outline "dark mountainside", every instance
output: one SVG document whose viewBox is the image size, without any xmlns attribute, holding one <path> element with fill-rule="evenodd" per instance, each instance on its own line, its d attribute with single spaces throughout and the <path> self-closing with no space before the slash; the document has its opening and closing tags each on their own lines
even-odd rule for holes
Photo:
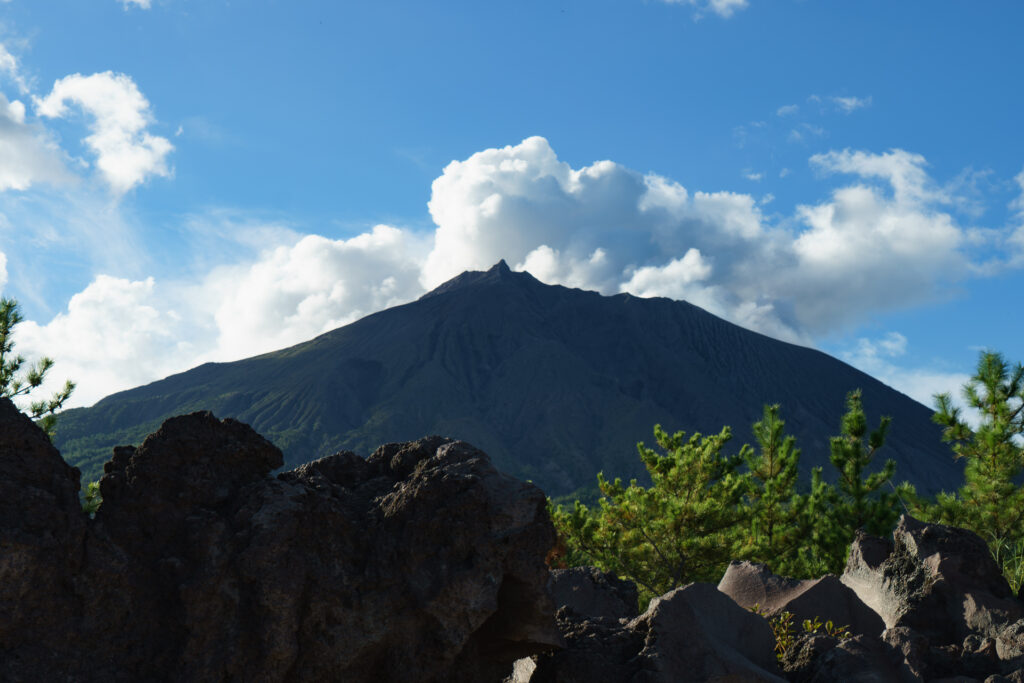
<svg viewBox="0 0 1024 683">
<path fill-rule="evenodd" d="M 668 430 L 715 432 L 728 423 L 734 430 L 733 450 L 752 440 L 750 429 L 765 403 L 780 403 L 788 432 L 795 435 L 803 452 L 801 467 L 824 466 L 829 477 L 828 438 L 837 433 L 847 391 L 860 387 L 872 428 L 882 414 L 894 418 L 888 441 L 880 456 L 897 460 L 897 480 L 907 479 L 927 493 L 958 486 L 962 473 L 924 406 L 831 356 L 748 331 L 684 302 L 597 293 L 542 284 L 527 273 L 512 272 L 503 261 L 486 272 L 466 272 L 411 303 L 382 311 L 294 347 L 237 362 L 210 364 L 102 399 L 95 407 L 65 411 L 58 425 L 56 444 L 71 464 L 81 467 L 86 481 L 98 478 L 113 446 L 138 442 L 170 416 L 202 410 L 247 422 L 283 450 L 287 468 L 342 450 L 367 454 L 378 444 L 440 434 L 468 441 L 487 451 L 501 470 L 534 481 L 552 496 L 592 486 L 597 471 L 627 479 L 643 473 L 635 442 L 653 443 L 652 426 L 659 422 Z"/>
</svg>

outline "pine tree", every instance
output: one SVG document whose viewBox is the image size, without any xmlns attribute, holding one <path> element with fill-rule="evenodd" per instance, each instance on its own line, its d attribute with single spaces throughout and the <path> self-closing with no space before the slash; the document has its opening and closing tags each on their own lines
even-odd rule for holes
<svg viewBox="0 0 1024 683">
<path fill-rule="evenodd" d="M 692 581 L 718 581 L 737 547 L 737 528 L 746 517 L 741 501 L 747 487 L 747 476 L 737 473 L 739 465 L 749 454 L 749 446 L 744 446 L 738 455 L 726 456 L 721 452 L 732 435 L 727 426 L 719 434 L 705 437 L 698 433 L 686 438 L 684 431 L 669 435 L 656 425 L 654 432 L 656 440 L 664 455 L 638 443 L 639 454 L 651 477 L 652 485 L 646 488 L 633 481 L 627 487 L 618 479 L 610 483 L 599 473 L 598 480 L 602 496 L 598 509 L 591 510 L 577 500 L 573 510 L 554 509 L 553 520 L 565 542 L 569 555 L 636 582 L 641 589 L 641 602 Z"/>
<path fill-rule="evenodd" d="M 760 447 L 758 454 L 749 453 L 746 462 L 750 476 L 747 498 L 749 525 L 745 546 L 740 551 L 741 557 L 768 564 L 776 573 L 791 576 L 803 576 L 808 573 L 807 560 L 801 553 L 814 521 L 806 514 L 812 499 L 809 495 L 797 495 L 798 469 L 800 450 L 795 447 L 795 437 L 783 435 L 785 423 L 779 416 L 779 405 L 765 405 L 762 420 L 753 424 L 753 433 Z"/>
<path fill-rule="evenodd" d="M 945 493 L 938 496 L 936 505 L 931 511 L 935 520 L 971 529 L 987 540 L 993 549 L 1011 547 L 1024 541 L 1024 489 L 1017 484 L 1024 465 L 1024 451 L 1021 446 L 1021 439 L 1024 435 L 1024 367 L 1019 363 L 1011 367 L 999 353 L 985 351 L 980 355 L 976 373 L 962 388 L 967 405 L 980 413 L 980 425 L 973 431 L 947 393 L 936 395 L 936 412 L 932 419 L 944 427 L 942 440 L 951 444 L 956 458 L 965 458 L 965 483 L 956 495 Z"/>
<path fill-rule="evenodd" d="M 24 357 L 14 354 L 14 328 L 23 320 L 15 300 L 7 298 L 0 298 L 0 396 L 15 400 L 24 397 L 42 385 L 48 372 L 53 367 L 53 359 L 42 357 L 35 365 L 24 368 L 26 361 Z M 37 420 L 41 428 L 52 436 L 56 419 L 55 414 L 72 394 L 75 384 L 67 380 L 63 388 L 48 399 L 32 401 L 23 410 L 33 419 Z"/>
<path fill-rule="evenodd" d="M 841 571 L 846 555 L 846 547 L 852 540 L 857 529 L 862 529 L 871 534 L 883 536 L 888 534 L 899 515 L 901 493 L 910 491 L 906 486 L 894 487 L 891 482 L 895 471 L 895 461 L 887 460 L 882 468 L 864 476 L 883 444 L 891 421 L 888 417 L 882 417 L 878 428 L 868 433 L 867 419 L 862 404 L 861 392 L 857 390 L 847 395 L 847 411 L 841 419 L 841 434 L 830 440 L 830 461 L 839 473 L 832 502 L 825 493 L 822 502 L 834 508 L 822 518 L 823 523 L 836 525 L 834 532 L 828 532 L 832 538 L 830 552 L 833 572 Z M 892 491 L 885 490 L 887 485 Z"/>
</svg>

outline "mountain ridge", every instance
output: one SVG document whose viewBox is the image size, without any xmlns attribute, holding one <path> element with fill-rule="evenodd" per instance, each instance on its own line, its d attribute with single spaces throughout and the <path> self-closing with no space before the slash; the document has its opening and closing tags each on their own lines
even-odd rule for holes
<svg viewBox="0 0 1024 683">
<path fill-rule="evenodd" d="M 627 479 L 645 475 L 634 448 L 637 441 L 651 441 L 652 425 L 660 422 L 668 431 L 717 432 L 726 423 L 734 428 L 734 448 L 752 440 L 750 429 L 765 403 L 781 403 L 783 416 L 803 453 L 801 470 L 823 465 L 829 475 L 828 437 L 837 433 L 847 391 L 861 388 L 871 425 L 884 413 L 894 418 L 888 444 L 878 456 L 897 460 L 897 479 L 908 479 L 926 493 L 958 485 L 961 474 L 927 408 L 856 369 L 821 352 L 774 339 L 729 323 L 687 302 L 620 294 L 611 296 L 541 282 L 500 262 L 486 271 L 466 271 L 410 303 L 381 311 L 292 347 L 231 363 L 211 363 L 105 398 L 90 408 L 65 411 L 58 427 L 57 445 L 73 463 L 95 478 L 114 445 L 139 439 L 172 414 L 202 409 L 250 423 L 284 451 L 287 468 L 341 449 L 367 454 L 380 443 L 409 440 L 435 433 L 466 440 L 489 453 L 500 468 L 536 482 L 554 496 L 592 485 L 597 471 Z"/>
</svg>

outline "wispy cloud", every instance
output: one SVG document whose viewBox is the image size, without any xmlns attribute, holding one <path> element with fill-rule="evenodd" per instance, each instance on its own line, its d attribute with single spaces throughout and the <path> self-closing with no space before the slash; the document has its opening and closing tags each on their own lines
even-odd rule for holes
<svg viewBox="0 0 1024 683">
<path fill-rule="evenodd" d="M 782 117 L 794 115 L 799 112 L 799 105 L 795 104 L 790 104 L 788 105 L 780 106 L 776 111 L 776 116 Z"/>
<path fill-rule="evenodd" d="M 871 105 L 872 101 L 872 96 L 862 97 L 837 97 L 830 98 L 842 113 L 850 113 L 858 109 L 865 108 Z"/>
<path fill-rule="evenodd" d="M 732 17 L 735 13 L 748 7 L 749 3 L 748 0 L 662 0 L 669 4 L 680 4 L 692 6 L 696 8 L 696 15 L 698 18 L 709 12 L 727 19 Z"/>
<path fill-rule="evenodd" d="M 833 111 L 848 114 L 854 111 L 871 106 L 872 102 L 872 96 L 859 97 L 857 96 L 824 96 L 816 94 L 812 94 L 806 99 L 810 103 L 817 104 L 822 112 Z"/>
<path fill-rule="evenodd" d="M 18 59 L 12 54 L 4 44 L 0 43 L 0 74 L 15 84 L 22 96 L 30 90 L 28 84 L 22 73 Z"/>
<path fill-rule="evenodd" d="M 890 332 L 878 339 L 860 338 L 854 348 L 841 351 L 839 355 L 845 361 L 916 400 L 926 406 L 934 407 L 934 395 L 948 392 L 958 405 L 962 405 L 960 398 L 961 388 L 970 377 L 962 372 L 944 372 L 912 360 L 908 364 L 905 358 L 908 346 L 908 339 L 898 332 Z"/>
</svg>

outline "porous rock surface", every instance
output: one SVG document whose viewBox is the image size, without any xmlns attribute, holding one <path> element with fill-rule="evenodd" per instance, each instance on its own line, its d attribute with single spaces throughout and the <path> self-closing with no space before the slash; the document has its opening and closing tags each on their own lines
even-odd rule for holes
<svg viewBox="0 0 1024 683">
<path fill-rule="evenodd" d="M 823 622 L 831 621 L 835 627 L 845 626 L 853 636 L 863 634 L 871 638 L 878 638 L 885 627 L 879 615 L 864 604 L 855 592 L 841 582 L 835 575 L 829 574 L 817 579 L 801 580 L 774 575 L 765 564 L 744 561 L 730 563 L 717 588 L 732 598 L 742 607 L 752 609 L 767 617 L 773 617 L 783 612 L 792 613 L 794 623 L 817 619 Z"/>
<path fill-rule="evenodd" d="M 368 460 L 344 452 L 271 477 L 282 461 L 280 451 L 245 425 L 203 413 L 172 418 L 138 448 L 118 448 L 101 481 L 103 504 L 92 521 L 81 511 L 77 470 L 67 466 L 45 436 L 7 400 L 0 400 L 0 681 L 498 681 L 510 671 L 516 659 L 562 644 L 546 588 L 548 572 L 542 559 L 555 541 L 541 490 L 496 472 L 484 453 L 464 443 L 436 437 L 380 447 Z"/>
<path fill-rule="evenodd" d="M 1016 600 L 984 541 L 971 531 L 938 524 L 926 524 L 904 514 L 895 527 L 892 543 L 860 533 L 854 542 L 841 580 L 883 618 L 886 628 L 904 626 L 913 629 L 936 644 L 959 643 L 972 633 L 994 638 L 1008 624 L 1024 616 L 1021 603 Z"/>
<path fill-rule="evenodd" d="M 672 591 L 652 601 L 644 613 L 633 618 L 612 616 L 618 612 L 617 596 L 623 589 L 596 570 L 587 569 L 593 579 L 585 600 L 561 606 L 557 613 L 558 623 L 567 641 L 566 648 L 518 662 L 509 682 L 514 683 L 655 683 L 717 681 L 781 682 L 774 654 L 774 639 L 766 620 L 740 607 L 711 584 L 695 583 Z M 556 584 L 586 581 L 586 573 L 555 577 L 555 595 L 566 595 Z M 589 593 L 610 592 L 606 600 L 596 600 Z M 604 604 L 613 606 L 603 615 L 593 607 Z"/>
<path fill-rule="evenodd" d="M 798 682 L 835 683 L 850 681 L 892 681 L 916 683 L 947 681 L 996 683 L 1007 680 L 1024 680 L 1024 604 L 1015 598 L 984 542 L 972 532 L 938 524 L 927 524 L 904 514 L 897 525 L 891 541 L 859 533 L 853 543 L 841 581 L 881 618 L 886 628 L 877 639 L 863 634 L 844 641 L 819 634 L 799 634 L 782 663 L 787 679 Z M 822 603 L 822 612 L 834 608 Z"/>
</svg>

